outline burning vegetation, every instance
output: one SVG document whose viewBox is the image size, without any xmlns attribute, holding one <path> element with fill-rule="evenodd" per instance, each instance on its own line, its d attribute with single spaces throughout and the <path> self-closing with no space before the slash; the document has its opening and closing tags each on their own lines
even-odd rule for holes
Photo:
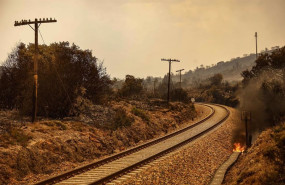
<svg viewBox="0 0 285 185">
<path fill-rule="evenodd" d="M 238 90 L 237 95 L 240 101 L 240 103 L 238 107 L 242 114 L 241 118 L 243 119 L 244 123 L 237 128 L 234 132 L 233 144 L 234 143 L 238 142 L 243 144 L 250 145 L 250 142 L 254 135 L 258 135 L 261 131 L 269 127 L 277 125 L 285 119 L 285 51 L 285 47 L 273 51 L 271 55 L 267 53 L 260 55 L 256 61 L 256 65 L 250 70 L 247 70 L 242 73 L 243 79 L 242 84 L 242 88 Z M 247 140 L 245 139 L 247 134 Z"/>
<path fill-rule="evenodd" d="M 236 163 L 231 168 L 227 173 L 223 184 L 229 185 L 233 185 L 238 184 L 238 185 L 259 184 L 266 184 L 277 185 L 284 184 L 285 180 L 285 169 L 284 156 L 285 150 L 284 146 L 285 140 L 285 123 L 279 125 L 272 128 L 266 130 L 261 133 L 257 139 L 250 148 L 246 151 L 245 155 L 241 155 Z"/>
<path fill-rule="evenodd" d="M 245 146 L 242 146 L 241 143 L 234 143 L 234 147 L 233 152 L 244 152 L 245 148 Z"/>
<path fill-rule="evenodd" d="M 285 180 L 284 158 L 285 124 L 284 125 L 285 116 L 285 46 L 283 48 L 276 50 L 271 54 L 263 54 L 256 60 L 256 64 L 251 70 L 247 70 L 242 73 L 243 79 L 242 83 L 243 87 L 239 91 L 238 96 L 240 100 L 239 108 L 241 111 L 241 117 L 245 124 L 240 125 L 233 133 L 234 152 L 243 152 L 245 148 L 244 144 L 246 144 L 247 149 L 246 153 L 239 158 L 237 163 L 231 168 L 223 184 L 239 184 L 243 185 L 250 184 L 284 184 Z M 259 136 L 249 149 L 251 138 L 256 132 Z"/>
</svg>

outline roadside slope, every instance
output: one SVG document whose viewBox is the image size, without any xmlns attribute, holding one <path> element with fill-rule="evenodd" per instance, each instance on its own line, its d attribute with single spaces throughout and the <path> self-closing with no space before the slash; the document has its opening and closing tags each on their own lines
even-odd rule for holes
<svg viewBox="0 0 285 185">
<path fill-rule="evenodd" d="M 88 121 L 89 122 L 70 120 L 42 120 L 35 124 L 31 124 L 27 122 L 18 122 L 13 120 L 14 124 L 9 127 L 11 132 L 0 134 L 0 184 L 26 184 L 35 182 L 77 167 L 100 159 L 108 155 L 116 153 L 146 141 L 173 131 L 202 118 L 209 114 L 210 109 L 205 109 L 200 106 L 196 106 L 197 116 L 192 105 L 173 103 L 170 108 L 158 105 L 151 105 L 141 102 L 131 102 L 119 102 L 112 104 L 115 110 L 125 110 L 125 115 L 119 115 L 119 121 L 124 121 L 128 119 L 133 119 L 132 125 L 120 127 L 116 129 L 101 128 L 96 126 L 104 117 L 104 112 L 109 115 L 111 111 L 106 111 L 103 109 L 96 113 L 92 119 L 99 118 L 98 122 Z M 191 119 L 196 116 L 193 122 Z M 9 122 L 8 116 L 6 121 Z"/>
<path fill-rule="evenodd" d="M 262 132 L 252 146 L 244 153 L 240 156 L 238 160 L 227 173 L 223 184 L 228 185 L 233 184 L 233 185 L 237 184 L 242 185 L 255 184 L 278 185 L 285 184 L 285 166 L 284 162 L 285 156 L 285 123 L 280 125 Z"/>
</svg>

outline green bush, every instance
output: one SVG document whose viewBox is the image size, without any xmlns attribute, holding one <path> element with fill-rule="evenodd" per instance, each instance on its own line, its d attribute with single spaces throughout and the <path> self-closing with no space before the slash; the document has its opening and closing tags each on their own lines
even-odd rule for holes
<svg viewBox="0 0 285 185">
<path fill-rule="evenodd" d="M 139 117 L 143 120 L 147 122 L 149 122 L 149 117 L 145 111 L 141 109 L 134 107 L 133 107 L 131 111 L 133 114 Z"/>
</svg>

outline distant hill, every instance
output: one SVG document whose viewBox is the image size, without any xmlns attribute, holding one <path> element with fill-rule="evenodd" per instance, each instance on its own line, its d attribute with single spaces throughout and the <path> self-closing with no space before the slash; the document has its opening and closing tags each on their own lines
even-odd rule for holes
<svg viewBox="0 0 285 185">
<path fill-rule="evenodd" d="M 241 74 L 243 70 L 250 69 L 255 63 L 256 55 L 253 53 L 249 54 L 246 54 L 242 57 L 233 58 L 229 61 L 223 62 L 225 61 L 221 61 L 214 65 L 204 67 L 202 64 L 201 66 L 196 68 L 194 71 L 190 70 L 183 75 L 182 78 L 183 80 L 187 81 L 188 84 L 192 84 L 196 82 L 196 81 L 200 81 L 214 75 L 214 74 L 221 73 L 226 81 L 232 82 L 234 81 L 238 81 L 242 80 L 242 78 Z M 280 48 L 278 47 L 280 46 L 276 46 L 271 48 L 271 50 L 266 49 L 261 51 L 262 52 L 258 54 L 268 53 L 270 53 L 273 51 Z M 178 75 L 175 75 L 174 80 L 174 81 L 178 81 Z"/>
</svg>

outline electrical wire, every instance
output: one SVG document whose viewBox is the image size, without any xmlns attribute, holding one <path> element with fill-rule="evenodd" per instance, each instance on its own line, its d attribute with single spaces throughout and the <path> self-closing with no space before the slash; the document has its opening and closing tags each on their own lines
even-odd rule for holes
<svg viewBox="0 0 285 185">
<path fill-rule="evenodd" d="M 58 78 L 61 83 L 62 86 L 64 90 L 67 95 L 69 101 L 72 107 L 73 107 L 73 105 L 70 97 L 68 92 L 65 87 L 63 81 L 60 76 L 56 68 L 55 63 L 52 62 L 52 65 L 56 73 Z M 44 44 L 46 45 L 42 35 L 40 31 L 40 29 L 38 29 L 41 37 Z"/>
<path fill-rule="evenodd" d="M 44 44 L 46 45 L 41 33 L 40 29 L 38 29 L 39 32 L 41 37 Z"/>
</svg>

